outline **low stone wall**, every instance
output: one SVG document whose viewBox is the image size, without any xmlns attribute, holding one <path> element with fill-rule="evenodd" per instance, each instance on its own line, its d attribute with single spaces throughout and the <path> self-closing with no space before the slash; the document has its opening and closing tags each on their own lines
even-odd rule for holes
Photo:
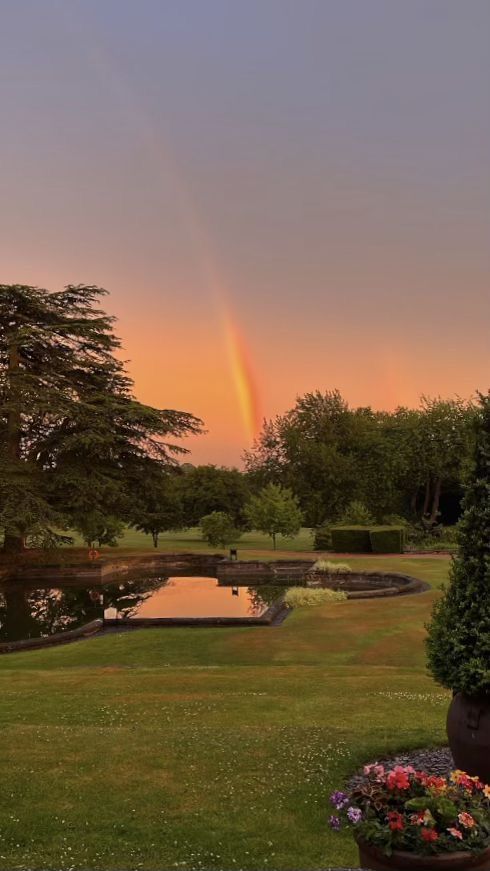
<svg viewBox="0 0 490 871">
<path fill-rule="evenodd" d="M 129 629 L 159 627 L 230 627 L 245 626 L 263 626 L 280 625 L 290 612 L 284 602 L 284 598 L 280 595 L 261 616 L 245 617 L 187 617 L 141 618 L 117 618 L 104 620 L 104 627 Z"/>
<path fill-rule="evenodd" d="M 411 576 L 399 573 L 374 571 L 342 572 L 329 574 L 320 572 L 312 573 L 313 561 L 297 560 L 282 560 L 268 563 L 256 561 L 224 561 L 217 566 L 216 575 L 221 585 L 228 585 L 249 583 L 255 586 L 262 585 L 310 585 L 345 591 L 349 598 L 375 598 L 423 592 L 430 589 L 430 585 Z"/>
<path fill-rule="evenodd" d="M 83 562 L 62 564 L 24 565 L 2 570 L 1 580 L 20 580 L 24 582 L 34 581 L 55 587 L 59 581 L 64 584 L 86 582 L 90 584 L 104 581 L 133 573 L 140 573 L 144 571 L 150 573 L 176 571 L 191 571 L 202 570 L 204 574 L 209 571 L 214 577 L 216 566 L 226 558 L 218 554 L 208 555 L 189 553 L 164 553 L 137 557 L 128 556 L 109 560 L 101 559 Z"/>
<path fill-rule="evenodd" d="M 97 619 L 75 629 L 53 634 L 54 635 L 0 643 L 0 654 L 51 646 L 58 644 L 62 644 L 91 636 L 103 630 L 103 619 Z"/>
</svg>

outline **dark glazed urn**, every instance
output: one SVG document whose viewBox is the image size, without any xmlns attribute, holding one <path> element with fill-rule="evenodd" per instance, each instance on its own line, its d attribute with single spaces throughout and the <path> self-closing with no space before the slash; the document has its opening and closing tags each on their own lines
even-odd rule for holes
<svg viewBox="0 0 490 871">
<path fill-rule="evenodd" d="M 466 871 L 490 871 L 490 848 L 479 854 L 474 854 L 467 852 L 446 853 L 430 855 L 423 855 L 399 851 L 394 851 L 390 857 L 386 856 L 381 850 L 372 845 L 359 841 L 358 845 L 359 851 L 359 863 L 362 869 L 371 869 L 371 871 L 403 871 L 411 869 L 415 871 Z"/>
<path fill-rule="evenodd" d="M 456 768 L 463 770 L 472 776 L 477 776 L 485 783 L 490 784 L 490 697 L 486 696 L 472 697 L 459 693 L 454 696 L 448 712 L 447 723 L 447 733 Z"/>
</svg>

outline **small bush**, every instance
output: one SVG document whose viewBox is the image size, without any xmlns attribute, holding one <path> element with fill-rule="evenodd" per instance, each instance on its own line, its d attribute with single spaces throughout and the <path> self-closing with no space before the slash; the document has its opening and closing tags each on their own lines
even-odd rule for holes
<svg viewBox="0 0 490 871">
<path fill-rule="evenodd" d="M 224 512 L 215 511 L 201 518 L 200 525 L 203 539 L 207 541 L 210 546 L 224 548 L 236 541 L 241 537 L 241 533 L 235 526 L 232 517 Z"/>
<path fill-rule="evenodd" d="M 347 526 L 341 527 L 332 527 L 332 546 L 334 552 L 343 553 L 371 553 L 370 532 L 369 527 L 357 526 Z"/>
<path fill-rule="evenodd" d="M 331 602 L 345 601 L 347 597 L 345 593 L 341 591 L 337 591 L 326 588 L 291 587 L 287 591 L 284 598 L 285 603 L 289 608 L 298 607 L 307 607 L 316 606 Z"/>
<path fill-rule="evenodd" d="M 379 526 L 371 529 L 369 534 L 372 553 L 403 553 L 404 547 L 404 531 L 403 527 L 388 526 L 384 527 Z"/>
<path fill-rule="evenodd" d="M 329 560 L 319 559 L 314 564 L 312 567 L 312 571 L 323 572 L 330 574 L 346 573 L 352 571 L 351 567 L 346 563 L 335 563 Z"/>
<path fill-rule="evenodd" d="M 313 548 L 316 551 L 321 551 L 330 550 L 332 546 L 332 542 L 331 527 L 325 525 L 320 527 L 315 530 Z"/>
<path fill-rule="evenodd" d="M 375 519 L 366 506 L 362 502 L 355 500 L 349 503 L 338 522 L 338 526 L 369 526 L 375 524 Z"/>
</svg>

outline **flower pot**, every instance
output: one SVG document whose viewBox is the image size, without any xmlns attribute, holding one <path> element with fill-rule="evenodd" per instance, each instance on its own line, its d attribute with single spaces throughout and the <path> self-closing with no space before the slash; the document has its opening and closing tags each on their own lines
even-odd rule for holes
<svg viewBox="0 0 490 871">
<path fill-rule="evenodd" d="M 490 700 L 489 696 L 470 697 L 458 692 L 454 697 L 450 706 L 447 719 L 447 733 L 456 768 L 460 769 L 473 776 L 477 776 L 485 783 L 490 784 Z"/>
<path fill-rule="evenodd" d="M 358 844 L 359 852 L 359 863 L 362 869 L 372 869 L 372 871 L 405 871 L 405 869 L 418 869 L 418 871 L 464 871 L 464 869 L 472 869 L 472 871 L 490 871 L 490 848 L 479 854 L 467 852 L 460 852 L 425 855 L 398 851 L 394 851 L 391 856 L 386 856 L 380 849 L 375 846 L 359 840 Z"/>
</svg>

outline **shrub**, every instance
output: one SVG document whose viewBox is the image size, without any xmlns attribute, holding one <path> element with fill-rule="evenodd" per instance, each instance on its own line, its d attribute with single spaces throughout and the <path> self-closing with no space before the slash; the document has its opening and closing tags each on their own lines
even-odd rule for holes
<svg viewBox="0 0 490 871">
<path fill-rule="evenodd" d="M 429 666 L 436 681 L 446 687 L 469 695 L 490 694 L 490 394 L 486 397 L 481 396 L 481 413 L 479 418 L 475 461 L 472 476 L 463 500 L 463 516 L 460 522 L 459 551 L 452 564 L 449 585 L 442 599 L 437 602 L 434 608 L 427 641 Z"/>
<path fill-rule="evenodd" d="M 210 546 L 219 547 L 225 547 L 240 538 L 241 532 L 235 527 L 232 517 L 224 512 L 215 511 L 201 518 L 200 526 L 203 538 L 207 541 Z"/>
<path fill-rule="evenodd" d="M 404 531 L 403 527 L 387 526 L 383 527 L 379 526 L 371 529 L 369 534 L 372 553 L 403 553 L 404 547 Z"/>
<path fill-rule="evenodd" d="M 371 552 L 370 534 L 369 527 L 357 526 L 347 526 L 341 527 L 332 527 L 332 547 L 334 552 L 345 553 L 367 553 Z"/>
<path fill-rule="evenodd" d="M 341 517 L 339 520 L 338 525 L 343 526 L 348 526 L 352 525 L 357 526 L 369 526 L 375 524 L 375 519 L 372 515 L 367 507 L 361 502 L 356 499 L 348 504 Z"/>
<path fill-rule="evenodd" d="M 330 550 L 332 546 L 332 540 L 331 527 L 325 525 L 320 527 L 315 530 L 313 548 L 316 551 L 321 551 Z"/>
<path fill-rule="evenodd" d="M 328 560 L 320 559 L 314 563 L 312 567 L 312 571 L 329 573 L 330 574 L 346 573 L 352 571 L 351 567 L 346 563 L 335 563 Z"/>
<path fill-rule="evenodd" d="M 325 588 L 291 587 L 286 592 L 284 599 L 286 605 L 291 608 L 296 607 L 308 607 L 320 605 L 330 602 L 346 601 L 347 597 L 345 593 L 341 591 L 337 591 Z"/>
</svg>

